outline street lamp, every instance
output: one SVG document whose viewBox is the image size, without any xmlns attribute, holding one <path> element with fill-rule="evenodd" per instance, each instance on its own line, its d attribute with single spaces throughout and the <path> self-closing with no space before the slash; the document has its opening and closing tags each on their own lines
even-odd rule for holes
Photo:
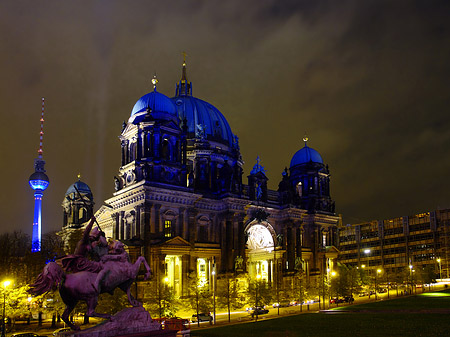
<svg viewBox="0 0 450 337">
<path fill-rule="evenodd" d="M 259 280 L 261 279 L 261 275 L 259 274 L 257 274 L 256 277 L 255 295 L 255 308 L 254 312 L 256 321 L 258 318 L 258 309 L 257 311 L 258 305 L 258 296 Z"/>
<path fill-rule="evenodd" d="M 10 280 L 6 280 L 3 282 L 4 292 L 4 297 L 3 314 L 3 318 L 2 331 L 1 336 L 4 337 L 5 337 L 5 332 L 6 326 L 5 328 L 6 322 L 5 318 L 6 314 L 6 289 L 11 283 L 11 281 Z"/>
<path fill-rule="evenodd" d="M 328 306 L 330 307 L 331 297 L 332 293 L 331 295 L 331 279 L 336 276 L 336 272 L 335 271 L 331 271 L 330 275 L 330 279 L 328 280 L 329 288 L 329 302 Z M 338 306 L 338 301 L 336 301 L 336 306 Z M 336 297 L 338 297 L 337 295 Z"/>
<path fill-rule="evenodd" d="M 214 324 L 216 324 L 216 281 L 216 273 L 215 262 L 213 265 L 212 275 L 213 277 L 213 312 Z"/>
<path fill-rule="evenodd" d="M 413 267 L 410 263 L 409 267 L 410 271 L 410 294 L 412 294 L 413 287 L 412 286 L 412 271 Z"/>
<path fill-rule="evenodd" d="M 439 270 L 440 280 L 442 280 L 441 264 L 441 259 L 439 258 L 438 257 L 437 261 L 439 264 Z"/>
<path fill-rule="evenodd" d="M 377 300 L 377 275 L 381 273 L 382 271 L 381 269 L 377 269 L 375 276 L 375 300 Z"/>
</svg>

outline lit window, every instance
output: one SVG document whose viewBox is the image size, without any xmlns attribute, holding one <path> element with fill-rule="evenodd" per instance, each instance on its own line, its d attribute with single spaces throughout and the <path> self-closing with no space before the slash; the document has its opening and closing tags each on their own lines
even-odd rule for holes
<svg viewBox="0 0 450 337">
<path fill-rule="evenodd" d="M 172 220 L 165 220 L 164 233 L 166 238 L 167 236 L 168 238 L 172 237 Z"/>
<path fill-rule="evenodd" d="M 201 287 L 202 287 L 206 285 L 208 280 L 207 281 L 207 277 L 206 266 L 207 262 L 206 260 L 202 258 L 198 258 L 197 261 L 197 266 L 198 286 Z"/>
</svg>

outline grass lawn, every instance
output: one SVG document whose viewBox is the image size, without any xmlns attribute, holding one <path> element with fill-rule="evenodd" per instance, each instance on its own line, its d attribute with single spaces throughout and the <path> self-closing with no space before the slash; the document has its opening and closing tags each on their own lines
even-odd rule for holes
<svg viewBox="0 0 450 337">
<path fill-rule="evenodd" d="M 260 321 L 207 329 L 191 331 L 191 336 L 222 336 L 243 337 L 256 336 L 260 337 L 269 336 L 284 336 L 288 337 L 299 336 L 344 336 L 348 337 L 363 336 L 422 336 L 426 337 L 445 336 L 450 336 L 450 313 L 440 313 L 435 311 L 450 309 L 450 291 L 444 292 L 428 293 L 386 301 L 337 308 L 329 313 L 310 313 Z"/>
</svg>

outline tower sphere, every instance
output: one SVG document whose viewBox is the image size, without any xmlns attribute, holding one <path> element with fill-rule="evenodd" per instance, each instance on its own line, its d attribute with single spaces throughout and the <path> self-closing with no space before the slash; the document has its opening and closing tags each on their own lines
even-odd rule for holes
<svg viewBox="0 0 450 337">
<path fill-rule="evenodd" d="M 43 191 L 44 190 L 48 187 L 49 183 L 49 179 L 47 175 L 43 172 L 36 171 L 30 176 L 29 181 L 30 187 L 34 190 L 39 190 Z"/>
</svg>

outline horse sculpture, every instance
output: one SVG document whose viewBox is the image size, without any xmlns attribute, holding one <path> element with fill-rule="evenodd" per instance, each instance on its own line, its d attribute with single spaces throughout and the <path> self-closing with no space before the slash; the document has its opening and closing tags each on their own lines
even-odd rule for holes
<svg viewBox="0 0 450 337">
<path fill-rule="evenodd" d="M 143 305 L 131 296 L 130 288 L 137 276 L 142 262 L 146 269 L 145 280 L 150 277 L 151 271 L 149 266 L 144 257 L 140 256 L 134 264 L 129 263 L 128 254 L 124 251 L 123 244 L 118 240 L 112 245 L 114 253 L 103 256 L 101 262 L 103 267 L 100 273 L 86 271 L 82 271 L 73 273 L 65 273 L 63 269 L 55 262 L 48 263 L 29 291 L 31 294 L 40 295 L 58 287 L 62 299 L 66 306 L 65 310 L 61 317 L 64 322 L 74 330 L 78 330 L 81 328 L 69 321 L 69 315 L 75 307 L 78 301 L 85 301 L 87 305 L 87 310 L 86 315 L 92 317 L 98 317 L 110 319 L 111 315 L 94 312 L 98 302 L 98 297 L 100 293 L 108 293 L 112 294 L 115 288 L 119 288 L 127 294 L 129 303 L 134 307 Z"/>
</svg>

